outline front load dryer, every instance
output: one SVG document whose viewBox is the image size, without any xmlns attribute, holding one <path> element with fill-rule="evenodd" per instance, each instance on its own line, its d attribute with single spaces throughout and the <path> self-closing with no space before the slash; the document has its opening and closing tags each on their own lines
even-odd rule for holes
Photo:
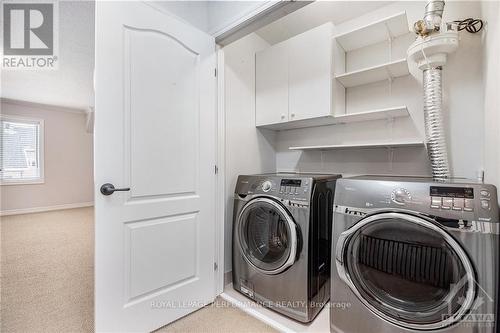
<svg viewBox="0 0 500 333">
<path fill-rule="evenodd" d="M 349 333 L 387 332 L 496 333 L 499 258 L 499 214 L 496 188 L 492 185 L 461 180 L 434 181 L 429 178 L 385 177 L 363 176 L 342 179 L 337 182 L 334 208 L 330 313 L 331 331 Z"/>
<path fill-rule="evenodd" d="M 233 236 L 233 288 L 246 296 L 280 313 L 302 322 L 308 322 L 314 319 L 329 298 L 329 286 L 332 212 L 336 178 L 341 177 L 334 175 L 283 174 L 263 174 L 265 175 L 239 176 L 235 190 Z"/>
</svg>

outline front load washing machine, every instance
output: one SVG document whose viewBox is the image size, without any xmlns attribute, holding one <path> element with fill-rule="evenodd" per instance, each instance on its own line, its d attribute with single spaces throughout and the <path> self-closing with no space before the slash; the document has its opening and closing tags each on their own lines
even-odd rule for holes
<svg viewBox="0 0 500 333">
<path fill-rule="evenodd" d="M 455 180 L 438 182 L 426 178 L 382 177 L 365 176 L 341 179 L 337 183 L 334 206 L 330 313 L 331 331 L 348 333 L 381 332 L 432 332 L 463 333 L 496 332 L 499 273 L 499 214 L 496 188 L 491 185 Z"/>
<path fill-rule="evenodd" d="M 263 174 L 265 175 L 239 176 L 235 190 L 233 236 L 233 287 L 246 296 L 272 309 L 301 322 L 309 322 L 316 316 L 329 298 L 330 251 L 331 245 L 331 225 L 333 206 L 333 199 L 337 175 L 275 174 Z"/>
</svg>

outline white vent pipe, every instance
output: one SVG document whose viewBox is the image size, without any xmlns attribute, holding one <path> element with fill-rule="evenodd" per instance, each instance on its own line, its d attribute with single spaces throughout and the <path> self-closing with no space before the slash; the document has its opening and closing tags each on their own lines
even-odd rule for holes
<svg viewBox="0 0 500 333">
<path fill-rule="evenodd" d="M 446 61 L 446 54 L 450 52 L 454 51 L 456 41 L 451 38 L 446 37 L 445 34 L 439 34 L 444 6 L 444 1 L 431 0 L 426 3 L 424 19 L 415 23 L 415 31 L 420 36 L 414 44 L 408 49 L 409 58 L 415 61 L 419 64 L 419 68 L 423 71 L 424 111 L 426 142 L 429 158 L 431 163 L 433 179 L 445 179 L 450 177 L 448 157 L 445 133 L 444 128 L 442 110 L 442 66 Z"/>
<path fill-rule="evenodd" d="M 444 10 L 445 2 L 440 0 L 429 0 L 425 7 L 424 21 L 427 28 L 430 32 L 439 30 L 441 24 L 442 16 Z"/>
</svg>

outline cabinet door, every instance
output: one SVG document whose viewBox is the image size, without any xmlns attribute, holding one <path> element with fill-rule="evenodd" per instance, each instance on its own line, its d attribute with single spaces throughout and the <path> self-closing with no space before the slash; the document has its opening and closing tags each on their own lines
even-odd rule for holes
<svg viewBox="0 0 500 333">
<path fill-rule="evenodd" d="M 288 121 L 288 60 L 287 43 L 285 42 L 268 48 L 256 54 L 256 126 L 274 124 Z"/>
<path fill-rule="evenodd" d="M 331 65 L 332 61 L 331 52 L 331 41 L 333 28 L 331 24 L 327 23 L 292 38 L 288 40 L 289 52 L 289 121 L 304 119 L 327 116 L 332 115 L 331 100 L 332 93 L 331 80 Z"/>
</svg>

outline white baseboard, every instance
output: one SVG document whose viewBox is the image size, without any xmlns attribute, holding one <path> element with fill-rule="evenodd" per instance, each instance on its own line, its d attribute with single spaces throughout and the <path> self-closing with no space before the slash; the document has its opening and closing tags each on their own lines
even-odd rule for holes
<svg viewBox="0 0 500 333">
<path fill-rule="evenodd" d="M 25 208 L 21 209 L 5 210 L 0 210 L 0 216 L 16 215 L 23 214 L 35 213 L 51 211 L 58 210 L 71 209 L 75 208 L 90 207 L 94 205 L 94 202 L 84 202 L 82 203 L 76 203 L 59 205 L 42 207 Z"/>
</svg>

